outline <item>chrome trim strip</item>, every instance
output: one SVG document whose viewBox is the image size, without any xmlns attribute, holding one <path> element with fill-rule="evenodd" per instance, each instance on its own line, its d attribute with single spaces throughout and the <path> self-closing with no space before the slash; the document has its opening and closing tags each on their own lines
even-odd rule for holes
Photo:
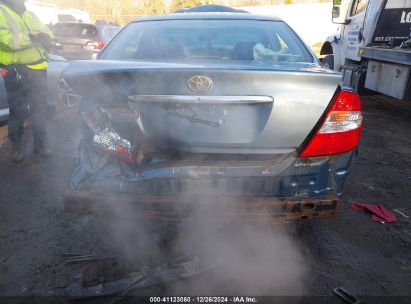
<svg viewBox="0 0 411 304">
<path fill-rule="evenodd" d="M 269 96 L 226 96 L 206 95 L 202 96 L 194 95 L 134 95 L 129 97 L 129 102 L 146 103 L 174 103 L 197 104 L 254 104 L 273 103 L 274 101 L 273 97 Z"/>
</svg>

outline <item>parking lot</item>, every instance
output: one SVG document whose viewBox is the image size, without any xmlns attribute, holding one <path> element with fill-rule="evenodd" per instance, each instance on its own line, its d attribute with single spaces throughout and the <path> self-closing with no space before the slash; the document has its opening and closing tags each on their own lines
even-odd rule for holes
<svg viewBox="0 0 411 304">
<path fill-rule="evenodd" d="M 405 209 L 403 213 L 411 217 L 411 136 L 411 106 L 387 97 L 374 95 L 363 97 L 364 117 L 364 129 L 358 155 L 353 159 L 340 212 L 338 217 L 270 228 L 264 227 L 252 227 L 243 231 L 230 228 L 219 230 L 207 227 L 186 245 L 184 254 L 198 254 L 198 250 L 215 246 L 225 248 L 223 266 L 196 277 L 150 290 L 149 295 L 198 294 L 260 295 L 275 294 L 278 289 L 285 295 L 304 295 L 331 296 L 323 301 L 330 303 L 343 303 L 332 297 L 333 288 L 342 286 L 364 300 L 371 296 L 366 303 L 411 303 L 411 234 L 410 219 L 398 214 L 398 223 L 386 224 L 370 221 L 370 215 L 353 210 L 348 204 L 352 201 L 383 204 L 390 209 Z M 75 147 L 78 139 L 73 113 L 63 113 L 51 122 L 49 135 L 53 150 L 53 157 L 45 161 L 30 159 L 16 165 L 8 160 L 8 141 L 1 141 L 0 152 L 1 177 L 0 182 L 0 294 L 4 296 L 62 295 L 63 290 L 79 274 L 83 274 L 86 285 L 107 282 L 138 270 L 145 265 L 160 265 L 175 257 L 174 239 L 168 239 L 165 232 L 141 232 L 141 224 L 134 222 L 126 223 L 98 217 L 69 214 L 63 211 L 63 192 L 68 188 L 71 171 L 76 158 Z M 91 254 L 111 258 L 74 264 L 65 263 L 63 253 Z M 247 248 L 253 248 L 252 254 L 241 254 Z M 218 234 L 216 238 L 210 237 L 213 233 Z"/>
</svg>

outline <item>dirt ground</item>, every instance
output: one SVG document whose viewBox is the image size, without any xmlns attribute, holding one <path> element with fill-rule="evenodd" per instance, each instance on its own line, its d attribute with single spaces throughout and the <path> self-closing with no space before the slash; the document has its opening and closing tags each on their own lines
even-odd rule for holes
<svg viewBox="0 0 411 304">
<path fill-rule="evenodd" d="M 285 230 L 292 230 L 288 235 L 297 246 L 309 270 L 309 275 L 304 277 L 302 292 L 298 294 L 330 297 L 318 299 L 317 303 L 344 303 L 332 296 L 332 289 L 340 285 L 360 297 L 376 296 L 365 303 L 411 303 L 411 105 L 401 104 L 387 97 L 376 95 L 363 97 L 365 121 L 363 135 L 358 154 L 353 160 L 346 186 L 342 207 L 337 218 L 314 220 Z M 89 283 L 104 282 L 139 269 L 142 264 L 163 261 L 165 255 L 140 254 L 135 256 L 125 253 L 116 244 L 100 227 L 106 225 L 104 219 L 64 213 L 62 195 L 68 186 L 72 167 L 75 161 L 75 149 L 77 138 L 71 115 L 51 121 L 53 157 L 45 161 L 30 159 L 16 165 L 9 161 L 7 141 L 0 145 L 0 302 L 10 296 L 49 296 L 62 294 L 62 289 L 73 281 L 76 275 L 83 273 Z M 352 201 L 384 204 L 388 208 L 407 208 L 404 212 L 409 218 L 398 215 L 398 223 L 386 224 L 372 222 L 369 215 L 352 210 L 348 205 Z M 65 264 L 62 254 L 68 252 L 109 256 L 113 255 L 117 258 L 97 262 L 74 264 Z M 177 289 L 183 296 L 185 283 Z M 158 295 L 167 293 L 167 287 L 163 287 Z"/>
</svg>

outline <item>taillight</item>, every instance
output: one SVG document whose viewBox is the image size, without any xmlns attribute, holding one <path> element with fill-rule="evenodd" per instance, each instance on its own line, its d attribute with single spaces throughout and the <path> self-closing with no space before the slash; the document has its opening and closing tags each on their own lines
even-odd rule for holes
<svg viewBox="0 0 411 304">
<path fill-rule="evenodd" d="M 128 162 L 134 162 L 132 154 L 132 146 L 130 141 L 123 139 L 114 131 L 108 128 L 106 128 L 98 134 L 94 135 L 93 139 L 93 143 L 95 147 L 115 155 L 121 159 Z"/>
<path fill-rule="evenodd" d="M 340 91 L 335 98 L 324 119 L 317 130 L 303 149 L 299 156 L 305 158 L 339 154 L 351 151 L 358 145 L 362 129 L 362 122 L 361 103 L 359 95 L 353 92 L 347 91 Z"/>
<path fill-rule="evenodd" d="M 99 50 L 103 48 L 105 46 L 105 42 L 100 40 L 91 40 L 86 42 L 86 46 L 90 46 L 94 47 L 95 50 Z"/>
<path fill-rule="evenodd" d="M 8 73 L 8 70 L 4 69 L 1 69 L 0 67 L 0 76 L 1 74 L 4 78 Z"/>
</svg>

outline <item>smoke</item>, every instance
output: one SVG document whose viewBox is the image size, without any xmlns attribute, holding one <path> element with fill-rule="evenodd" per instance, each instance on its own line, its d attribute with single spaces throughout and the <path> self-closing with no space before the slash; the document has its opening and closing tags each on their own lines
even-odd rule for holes
<svg viewBox="0 0 411 304">
<path fill-rule="evenodd" d="M 251 224 L 239 219 L 227 219 L 223 215 L 219 218 L 210 220 L 206 218 L 197 217 L 197 221 L 190 224 L 180 231 L 177 248 L 185 252 L 198 252 L 206 258 L 215 261 L 216 268 L 209 274 L 209 278 L 205 281 L 189 285 L 187 290 L 184 284 L 177 286 L 177 295 L 189 290 L 194 293 L 207 294 L 253 295 L 296 295 L 303 293 L 303 284 L 307 269 L 300 251 L 289 233 L 284 228 Z"/>
<path fill-rule="evenodd" d="M 165 295 L 229 295 L 260 296 L 275 295 L 292 296 L 304 294 L 304 286 L 309 272 L 307 259 L 303 254 L 295 239 L 290 226 L 273 225 L 265 223 L 251 223 L 240 217 L 234 207 L 220 206 L 220 210 L 215 210 L 216 206 L 210 201 L 201 201 L 206 206 L 196 209 L 185 222 L 169 224 L 144 221 L 141 217 L 132 219 L 131 214 L 136 214 L 136 210 L 117 208 L 114 201 L 112 213 L 116 216 L 106 220 L 105 235 L 111 237 L 118 253 L 123 256 L 131 263 L 141 265 L 160 265 L 180 257 L 191 257 L 198 256 L 205 263 L 211 266 L 210 270 L 196 277 L 178 281 L 167 286 Z"/>
</svg>

